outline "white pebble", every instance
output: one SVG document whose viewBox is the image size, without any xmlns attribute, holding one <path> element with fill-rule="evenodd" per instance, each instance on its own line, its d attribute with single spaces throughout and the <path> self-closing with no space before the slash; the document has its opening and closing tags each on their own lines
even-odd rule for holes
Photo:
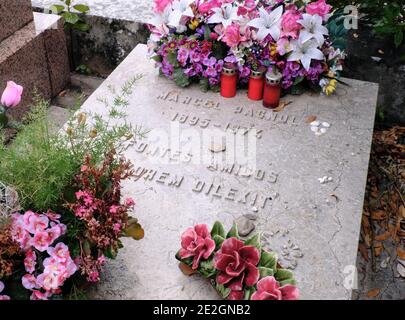
<svg viewBox="0 0 405 320">
<path fill-rule="evenodd" d="M 309 124 L 312 126 L 319 127 L 321 123 L 318 121 L 314 121 Z"/>
<path fill-rule="evenodd" d="M 319 127 L 313 126 L 311 126 L 311 131 L 315 132 L 319 132 Z"/>
<path fill-rule="evenodd" d="M 322 126 L 326 128 L 330 128 L 330 124 L 327 122 L 322 122 Z"/>
<path fill-rule="evenodd" d="M 320 131 L 322 134 L 326 133 L 327 132 L 327 128 L 321 128 Z"/>
<path fill-rule="evenodd" d="M 328 177 L 328 181 L 331 182 L 333 181 L 333 178 L 332 177 Z"/>
<path fill-rule="evenodd" d="M 323 133 L 319 131 L 317 132 L 315 132 L 316 137 L 317 136 L 319 136 L 323 135 Z"/>
</svg>

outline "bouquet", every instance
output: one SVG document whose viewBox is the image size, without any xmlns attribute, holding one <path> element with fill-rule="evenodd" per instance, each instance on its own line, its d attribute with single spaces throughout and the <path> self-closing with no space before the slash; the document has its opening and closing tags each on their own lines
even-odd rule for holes
<svg viewBox="0 0 405 320">
<path fill-rule="evenodd" d="M 329 95 L 335 91 L 345 55 L 343 51 L 333 47 L 326 25 L 333 9 L 325 0 L 311 1 L 283 0 L 155 0 L 155 15 L 149 23 L 151 34 L 148 45 L 150 53 L 163 75 L 175 81 L 178 86 L 185 87 L 197 81 L 203 90 L 217 89 L 220 83 L 220 76 L 225 63 L 232 63 L 237 66 L 240 86 L 246 84 L 252 71 L 257 71 L 264 68 L 271 70 L 275 69 L 282 74 L 282 88 L 293 93 L 303 86 L 308 85 Z"/>
<path fill-rule="evenodd" d="M 223 225 L 216 221 L 210 233 L 206 224 L 199 224 L 186 230 L 181 236 L 181 248 L 176 255 L 183 273 L 190 275 L 194 273 L 198 273 L 209 280 L 222 298 L 230 300 L 298 300 L 299 292 L 295 285 L 296 284 L 293 273 L 289 270 L 281 268 L 277 261 L 277 255 L 273 252 L 268 252 L 263 249 L 260 242 L 260 236 L 256 235 L 245 241 L 239 239 L 236 225 L 234 224 L 230 231 L 226 234 Z"/>
</svg>

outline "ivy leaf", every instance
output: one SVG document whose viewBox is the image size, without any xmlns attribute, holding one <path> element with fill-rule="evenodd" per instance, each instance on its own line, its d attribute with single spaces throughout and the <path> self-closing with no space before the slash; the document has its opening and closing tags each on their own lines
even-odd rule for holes
<svg viewBox="0 0 405 320">
<path fill-rule="evenodd" d="M 218 235 L 222 237 L 223 238 L 225 238 L 225 231 L 223 226 L 221 222 L 217 221 L 216 221 L 213 226 L 210 235 L 211 233 L 211 237 L 215 237 L 213 236 Z"/>
<path fill-rule="evenodd" d="M 278 257 L 277 259 L 277 254 L 273 253 L 270 253 L 266 251 L 262 250 L 261 257 L 260 256 L 259 266 L 269 268 L 275 270 L 277 269 L 277 263 Z"/>
<path fill-rule="evenodd" d="M 236 223 L 235 224 L 234 222 L 232 227 L 229 231 L 226 236 L 227 239 L 234 237 L 238 239 L 239 239 L 238 231 Z"/>
<path fill-rule="evenodd" d="M 257 248 L 259 251 L 259 252 L 261 251 L 260 234 L 256 234 L 251 238 L 245 241 L 245 245 L 253 246 Z"/>
<path fill-rule="evenodd" d="M 190 84 L 189 78 L 186 76 L 181 68 L 178 68 L 174 70 L 173 74 L 173 78 L 176 84 L 181 87 L 183 88 L 189 86 Z"/>
</svg>

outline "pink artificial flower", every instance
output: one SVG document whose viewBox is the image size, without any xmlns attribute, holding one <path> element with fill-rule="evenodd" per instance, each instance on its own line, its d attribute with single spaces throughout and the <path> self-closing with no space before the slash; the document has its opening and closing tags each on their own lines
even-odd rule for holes
<svg viewBox="0 0 405 320">
<path fill-rule="evenodd" d="M 231 24 L 225 29 L 225 33 L 223 37 L 223 41 L 231 48 L 238 46 L 241 41 L 240 28 L 239 26 L 235 24 Z"/>
<path fill-rule="evenodd" d="M 125 205 L 128 206 L 133 206 L 135 205 L 135 201 L 131 198 L 127 198 L 125 201 Z"/>
<path fill-rule="evenodd" d="M 251 300 L 297 300 L 299 297 L 299 291 L 295 286 L 288 284 L 281 287 L 277 281 L 273 276 L 269 276 L 260 280 L 257 284 L 257 291 L 252 295 Z"/>
<path fill-rule="evenodd" d="M 155 4 L 154 11 L 157 13 L 162 13 L 168 5 L 169 5 L 174 1 L 172 0 L 154 0 Z"/>
<path fill-rule="evenodd" d="M 251 12 L 256 8 L 256 4 L 255 0 L 244 0 L 244 1 L 238 8 L 238 16 L 244 16 Z"/>
<path fill-rule="evenodd" d="M 10 297 L 6 295 L 0 295 L 0 301 L 10 300 Z M 3 282 L 1 280 L 0 282 L 0 294 L 4 289 L 5 287 Z"/>
<path fill-rule="evenodd" d="M 57 274 L 49 272 L 49 273 L 44 272 L 37 277 L 37 285 L 47 291 L 53 290 L 54 289 L 58 289 L 61 284 L 61 283 Z"/>
<path fill-rule="evenodd" d="M 35 215 L 30 215 L 29 222 L 28 220 L 27 230 L 32 234 L 36 234 L 36 233 L 44 231 L 48 226 L 49 224 L 49 220 L 47 216 L 46 215 L 42 215 L 34 214 Z"/>
<path fill-rule="evenodd" d="M 121 225 L 120 223 L 115 223 L 113 226 L 114 233 L 115 231 L 117 234 L 121 232 Z"/>
<path fill-rule="evenodd" d="M 210 39 L 215 41 L 216 40 L 220 37 L 219 36 L 216 32 L 211 32 L 210 35 Z"/>
<path fill-rule="evenodd" d="M 205 14 L 209 13 L 212 9 L 221 7 L 222 3 L 220 0 L 208 0 L 203 3 L 199 5 L 198 9 L 201 14 Z"/>
<path fill-rule="evenodd" d="M 300 12 L 298 10 L 292 9 L 293 10 L 288 10 L 282 17 L 281 25 L 282 27 L 282 36 L 286 36 L 287 37 L 289 36 L 297 40 L 299 31 L 302 27 L 302 25 L 297 21 L 300 20 L 302 16 Z"/>
<path fill-rule="evenodd" d="M 215 248 L 215 243 L 210 234 L 207 225 L 203 224 L 199 224 L 194 227 L 189 228 L 181 235 L 181 245 L 182 247 L 179 252 L 181 259 L 189 258 L 190 257 L 194 257 L 193 262 L 192 269 L 196 270 L 197 269 L 202 258 L 206 260 L 210 257 L 213 252 Z"/>
<path fill-rule="evenodd" d="M 117 213 L 120 208 L 120 206 L 118 205 L 112 205 L 109 210 L 110 213 L 113 214 L 117 214 Z"/>
<path fill-rule="evenodd" d="M 22 284 L 26 289 L 31 290 L 37 287 L 37 281 L 34 275 L 30 274 L 27 274 L 22 277 Z"/>
<path fill-rule="evenodd" d="M 217 283 L 223 285 L 227 285 L 228 288 L 234 291 L 239 291 L 243 290 L 243 285 L 250 287 L 256 284 L 259 278 L 259 269 L 257 268 L 260 258 L 259 250 L 253 246 L 247 246 L 241 241 L 234 237 L 227 239 L 223 242 L 220 250 L 215 254 L 214 261 L 215 268 L 219 270 L 217 277 Z"/>
<path fill-rule="evenodd" d="M 4 106 L 9 108 L 14 107 L 15 107 L 21 102 L 21 98 L 23 91 L 23 87 L 19 85 L 18 85 L 12 81 L 8 81 L 7 84 L 6 88 L 3 93 L 1 98 L 1 102 L 0 103 Z"/>
<path fill-rule="evenodd" d="M 33 290 L 33 291 L 30 297 L 30 300 L 48 300 L 48 293 L 43 293 L 38 290 Z"/>
<path fill-rule="evenodd" d="M 54 225 L 45 232 L 47 232 L 50 239 L 50 244 L 51 244 L 62 235 L 66 232 L 67 227 L 63 224 L 56 224 Z"/>
<path fill-rule="evenodd" d="M 280 38 L 277 42 L 277 52 L 282 56 L 283 56 L 292 50 L 290 43 L 290 41 L 286 38 Z"/>
<path fill-rule="evenodd" d="M 59 262 L 66 262 L 69 258 L 70 260 L 70 254 L 69 249 L 64 243 L 60 242 L 54 247 L 49 247 L 47 250 L 47 252 L 50 256 L 52 258 Z"/>
<path fill-rule="evenodd" d="M 243 300 L 244 298 L 244 291 L 231 291 L 231 292 L 227 298 L 227 300 Z"/>
<path fill-rule="evenodd" d="M 41 252 L 44 252 L 49 246 L 51 244 L 52 238 L 50 238 L 49 233 L 45 231 L 43 231 L 35 234 L 32 240 L 32 244 L 34 247 L 35 248 Z"/>
<path fill-rule="evenodd" d="M 56 222 L 60 222 L 58 221 L 61 217 L 61 215 L 53 212 L 54 211 L 48 210 L 48 212 L 44 214 L 50 219 L 50 220 Z"/>
<path fill-rule="evenodd" d="M 332 7 L 326 3 L 326 0 L 318 0 L 318 1 L 311 3 L 306 6 L 306 12 L 309 14 L 314 15 L 316 14 L 323 18 L 324 21 L 326 21 L 329 13 L 331 11 Z"/>
<path fill-rule="evenodd" d="M 97 262 L 101 265 L 103 265 L 104 264 L 106 260 L 104 255 L 100 255 L 102 256 L 98 257 Z"/>
<path fill-rule="evenodd" d="M 35 271 L 36 261 L 36 255 L 35 251 L 31 250 L 28 250 L 25 255 L 26 255 L 24 262 L 25 270 L 30 273 L 32 273 Z"/>
<path fill-rule="evenodd" d="M 91 282 L 98 282 L 100 280 L 99 273 L 98 271 L 91 271 L 89 275 L 88 280 Z"/>
</svg>

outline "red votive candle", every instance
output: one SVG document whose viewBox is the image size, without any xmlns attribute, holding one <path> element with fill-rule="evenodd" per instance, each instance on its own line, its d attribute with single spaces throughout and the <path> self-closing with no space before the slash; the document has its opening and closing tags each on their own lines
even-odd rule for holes
<svg viewBox="0 0 405 320">
<path fill-rule="evenodd" d="M 265 70 L 264 69 L 260 69 L 257 71 L 251 71 L 250 80 L 249 78 L 248 97 L 249 99 L 257 101 L 263 99 L 263 92 L 265 83 L 264 74 Z"/>
<path fill-rule="evenodd" d="M 223 68 L 223 70 L 221 76 L 221 88 L 220 92 L 223 97 L 227 98 L 231 98 L 236 96 L 236 93 L 238 77 L 235 64 L 230 63 L 226 63 Z"/>
<path fill-rule="evenodd" d="M 269 108 L 277 108 L 279 105 L 281 93 L 281 83 L 282 75 L 278 72 L 271 71 L 269 70 L 266 74 L 266 82 L 264 87 L 263 102 L 263 106 Z"/>
</svg>

